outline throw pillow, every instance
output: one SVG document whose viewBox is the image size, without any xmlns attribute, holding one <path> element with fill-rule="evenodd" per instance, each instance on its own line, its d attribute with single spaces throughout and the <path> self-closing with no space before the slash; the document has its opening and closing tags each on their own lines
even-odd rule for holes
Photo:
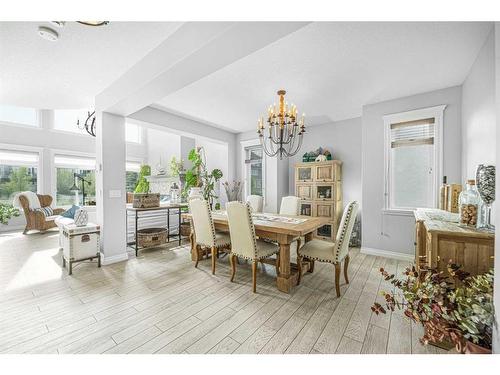
<svg viewBox="0 0 500 375">
<path fill-rule="evenodd" d="M 81 207 L 74 205 L 73 206 L 60 215 L 63 217 L 74 219 L 75 214 L 78 209 Z"/>
<path fill-rule="evenodd" d="M 45 217 L 48 217 L 53 215 L 53 209 L 49 206 L 45 207 L 43 207 L 34 209 L 34 211 L 38 211 L 43 213 Z"/>
</svg>

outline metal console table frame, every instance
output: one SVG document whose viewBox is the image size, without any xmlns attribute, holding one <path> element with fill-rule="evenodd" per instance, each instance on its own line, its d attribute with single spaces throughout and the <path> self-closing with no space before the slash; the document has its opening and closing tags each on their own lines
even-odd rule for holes
<svg viewBox="0 0 500 375">
<path fill-rule="evenodd" d="M 159 207 L 149 208 L 136 208 L 128 206 L 126 210 L 134 212 L 134 241 L 130 242 L 127 242 L 127 246 L 133 245 L 137 257 L 138 251 L 149 247 L 143 247 L 139 248 L 137 239 L 138 235 L 138 222 L 140 218 L 139 212 L 161 211 L 164 210 L 167 214 L 167 228 L 168 232 L 167 237 L 167 243 L 169 243 L 171 238 L 177 238 L 179 246 L 181 245 L 181 221 L 182 209 L 188 207 L 188 203 L 179 203 L 173 204 L 164 204 Z M 175 210 L 178 217 L 178 234 L 170 234 L 170 214 L 171 210 Z M 128 214 L 127 219 L 128 221 Z"/>
</svg>

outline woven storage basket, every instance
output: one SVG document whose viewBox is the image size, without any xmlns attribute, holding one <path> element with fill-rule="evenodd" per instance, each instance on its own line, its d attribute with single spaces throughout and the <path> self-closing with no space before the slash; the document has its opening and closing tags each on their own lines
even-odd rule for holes
<svg viewBox="0 0 500 375">
<path fill-rule="evenodd" d="M 152 208 L 159 207 L 160 205 L 160 194 L 158 193 L 134 193 L 133 198 L 133 207 L 136 208 Z"/>
<path fill-rule="evenodd" d="M 167 243 L 168 235 L 168 230 L 165 228 L 148 228 L 146 229 L 142 229 L 137 232 L 137 241 L 139 247 L 148 247 L 159 246 Z"/>
</svg>

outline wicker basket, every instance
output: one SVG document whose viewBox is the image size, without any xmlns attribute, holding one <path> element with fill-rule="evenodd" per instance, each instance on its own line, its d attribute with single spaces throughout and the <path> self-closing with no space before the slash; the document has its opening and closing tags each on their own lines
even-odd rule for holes
<svg viewBox="0 0 500 375">
<path fill-rule="evenodd" d="M 160 194 L 158 193 L 134 193 L 133 200 L 133 207 L 136 208 L 152 208 L 159 207 L 160 205 Z"/>
<path fill-rule="evenodd" d="M 189 222 L 182 222 L 180 228 L 181 237 L 182 236 L 187 237 L 189 237 L 191 233 L 191 227 Z"/>
<path fill-rule="evenodd" d="M 168 230 L 165 228 L 148 228 L 146 229 L 142 229 L 137 232 L 137 241 L 139 247 L 150 247 L 159 246 L 167 243 L 168 235 Z"/>
</svg>

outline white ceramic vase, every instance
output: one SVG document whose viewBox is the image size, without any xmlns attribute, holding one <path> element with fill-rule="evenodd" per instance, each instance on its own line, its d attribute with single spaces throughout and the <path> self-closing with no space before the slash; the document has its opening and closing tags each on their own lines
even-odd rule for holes
<svg viewBox="0 0 500 375">
<path fill-rule="evenodd" d="M 88 212 L 84 209 L 81 208 L 77 210 L 74 217 L 74 222 L 76 226 L 86 226 L 88 222 Z"/>
</svg>

